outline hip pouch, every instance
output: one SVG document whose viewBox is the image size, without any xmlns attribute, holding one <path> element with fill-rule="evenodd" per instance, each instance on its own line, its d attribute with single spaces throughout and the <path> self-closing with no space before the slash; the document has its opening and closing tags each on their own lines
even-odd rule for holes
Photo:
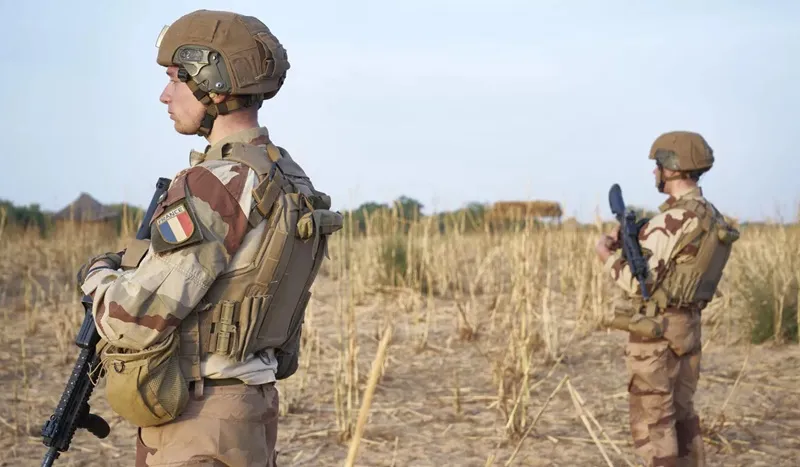
<svg viewBox="0 0 800 467">
<path fill-rule="evenodd" d="M 189 396 L 188 385 L 180 370 L 178 352 L 179 339 L 172 332 L 167 339 L 140 352 L 117 348 L 109 345 L 102 352 L 101 361 L 105 371 L 107 399 L 112 409 L 119 415 L 137 427 L 147 427 L 161 425 L 177 418 L 187 405 Z"/>
<path fill-rule="evenodd" d="M 610 328 L 626 331 L 641 337 L 653 339 L 663 337 L 663 329 L 658 321 L 649 318 L 639 313 L 629 314 L 616 312 L 612 321 L 608 324 Z"/>
</svg>

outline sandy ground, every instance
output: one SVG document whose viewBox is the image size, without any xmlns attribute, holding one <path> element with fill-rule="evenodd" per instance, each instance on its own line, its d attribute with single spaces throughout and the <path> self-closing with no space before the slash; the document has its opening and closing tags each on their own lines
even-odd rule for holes
<svg viewBox="0 0 800 467">
<path fill-rule="evenodd" d="M 397 296 L 376 296 L 357 306 L 360 381 L 362 389 L 377 347 L 380 318 L 391 307 L 398 307 L 396 328 L 384 374 L 374 395 L 371 416 L 360 446 L 358 466 L 484 466 L 494 453 L 496 466 L 505 465 L 518 443 L 505 438 L 503 414 L 497 409 L 497 385 L 493 382 L 490 349 L 497 351 L 501 336 L 478 336 L 472 340 L 458 339 L 455 304 L 439 301 L 428 332 L 428 347 L 419 351 L 416 346 L 421 327 L 417 313 L 401 309 Z M 709 466 L 800 466 L 800 346 L 721 347 L 712 340 L 705 349 L 696 404 L 702 418 Z M 55 350 L 52 335 L 42 331 L 21 339 L 24 324 L 11 303 L 3 304 L 3 337 L 0 348 L 0 466 L 38 466 L 45 451 L 38 434 L 42 424 L 57 403 L 77 351 L 65 355 Z M 335 309 L 337 288 L 325 278 L 315 288 L 313 323 L 320 340 L 311 367 L 279 386 L 285 402 L 291 401 L 291 409 L 281 420 L 279 439 L 279 466 L 342 466 L 349 446 L 338 439 L 333 387 L 339 345 L 338 314 Z M 528 420 L 532 420 L 565 375 L 611 441 L 602 443 L 613 465 L 627 465 L 624 459 L 634 460 L 627 421 L 626 376 L 622 356 L 625 335 L 600 331 L 572 340 L 558 366 L 546 361 L 534 366 Z M 562 385 L 522 444 L 512 466 L 602 466 L 607 464 L 576 411 L 567 388 Z M 91 406 L 111 422 L 112 434 L 101 441 L 79 430 L 69 451 L 55 464 L 66 466 L 134 466 L 134 429 L 109 411 L 100 386 Z M 47 315 L 42 313 L 39 318 L 44 326 Z M 25 365 L 20 364 L 24 345 Z"/>
</svg>

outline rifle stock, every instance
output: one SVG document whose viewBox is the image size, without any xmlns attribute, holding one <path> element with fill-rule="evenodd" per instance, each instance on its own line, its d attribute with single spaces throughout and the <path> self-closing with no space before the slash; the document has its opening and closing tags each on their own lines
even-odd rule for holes
<svg viewBox="0 0 800 467">
<path fill-rule="evenodd" d="M 100 340 L 92 313 L 92 298 L 85 294 L 81 301 L 85 311 L 84 319 L 74 342 L 81 349 L 65 388 L 55 411 L 44 424 L 41 433 L 43 444 L 49 448 L 42 462 L 42 467 L 50 467 L 60 455 L 60 453 L 68 450 L 75 432 L 79 428 L 84 428 L 97 437 L 103 440 L 110 432 L 110 427 L 102 417 L 90 412 L 89 400 L 94 388 L 93 377 L 100 378 L 100 357 L 97 353 L 96 347 Z M 153 196 L 136 235 L 136 239 L 145 240 L 150 238 L 149 225 L 155 210 L 163 195 L 169 187 L 170 179 L 159 177 Z"/>
</svg>

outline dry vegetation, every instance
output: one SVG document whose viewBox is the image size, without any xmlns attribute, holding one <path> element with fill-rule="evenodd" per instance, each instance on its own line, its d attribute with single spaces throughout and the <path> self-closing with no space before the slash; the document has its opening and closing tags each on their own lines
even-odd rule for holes
<svg viewBox="0 0 800 467">
<path fill-rule="evenodd" d="M 450 218 L 442 233 L 430 218 L 406 224 L 394 217 L 368 220 L 365 235 L 347 227 L 333 242 L 306 318 L 301 367 L 295 376 L 281 384 L 280 465 L 338 466 L 352 458 L 360 466 L 541 466 L 636 465 L 627 423 L 626 375 L 622 352 L 625 336 L 598 326 L 618 296 L 593 255 L 593 244 L 601 226 L 534 226 L 501 233 L 469 228 L 473 220 L 464 215 Z M 709 466 L 796 465 L 800 454 L 800 348 L 796 344 L 800 271 L 800 225 L 745 227 L 721 287 L 722 296 L 705 311 L 703 372 L 696 401 L 702 420 Z M 0 239 L 0 313 L 4 323 L 0 349 L 0 466 L 38 465 L 45 451 L 37 432 L 56 404 L 77 352 L 72 341 L 82 318 L 74 283 L 75 270 L 91 255 L 119 247 L 121 241 L 65 231 L 47 239 L 5 231 Z M 101 384 L 91 404 L 112 423 L 112 434 L 104 441 L 80 431 L 60 466 L 133 466 L 134 429 L 109 411 Z"/>
</svg>

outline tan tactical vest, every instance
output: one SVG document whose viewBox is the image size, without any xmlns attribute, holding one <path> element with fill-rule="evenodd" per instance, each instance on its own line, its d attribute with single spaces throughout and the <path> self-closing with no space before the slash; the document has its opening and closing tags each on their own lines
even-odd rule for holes
<svg viewBox="0 0 800 467">
<path fill-rule="evenodd" d="M 251 353 L 274 347 L 279 365 L 276 377 L 281 380 L 296 372 L 301 329 L 312 286 L 327 251 L 328 236 L 342 228 L 342 215 L 331 210 L 330 196 L 314 189 L 311 181 L 285 150 L 271 144 L 265 147 L 241 143 L 230 143 L 220 151 L 222 159 L 244 163 L 254 170 L 259 178 L 253 192 L 253 207 L 249 215 L 250 229 L 266 222 L 257 252 L 249 265 L 219 276 L 198 306 L 182 322 L 176 331 L 180 337 L 180 366 L 187 381 L 200 381 L 200 361 L 205 354 L 212 352 L 241 362 Z"/>
<path fill-rule="evenodd" d="M 720 212 L 704 197 L 690 195 L 678 199 L 669 207 L 685 209 L 695 214 L 699 221 L 698 227 L 683 238 L 675 248 L 675 253 L 668 263 L 668 270 L 664 278 L 645 307 L 646 315 L 653 316 L 659 309 L 697 305 L 701 309 L 713 299 L 732 249 L 732 245 L 739 237 L 739 232 L 728 223 Z M 689 245 L 697 249 L 696 255 L 679 255 Z"/>
</svg>

